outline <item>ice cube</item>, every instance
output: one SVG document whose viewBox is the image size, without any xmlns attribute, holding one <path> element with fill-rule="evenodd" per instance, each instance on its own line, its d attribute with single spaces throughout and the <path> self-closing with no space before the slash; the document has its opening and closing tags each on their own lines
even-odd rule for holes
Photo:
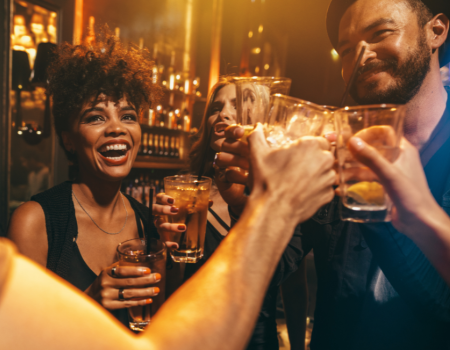
<svg viewBox="0 0 450 350">
<path fill-rule="evenodd" d="M 270 147 L 277 148 L 278 148 L 290 143 L 291 141 L 286 135 L 285 129 L 279 126 L 273 126 L 268 130 L 267 134 L 266 139 Z"/>
</svg>

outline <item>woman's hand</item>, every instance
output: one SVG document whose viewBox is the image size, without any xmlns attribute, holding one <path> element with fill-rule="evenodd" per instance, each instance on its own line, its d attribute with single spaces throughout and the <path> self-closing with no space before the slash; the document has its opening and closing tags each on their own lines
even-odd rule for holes
<svg viewBox="0 0 450 350">
<path fill-rule="evenodd" d="M 157 296 L 160 291 L 158 287 L 153 285 L 161 280 L 161 275 L 158 273 L 152 273 L 148 267 L 128 266 L 118 266 L 118 262 L 103 270 L 90 287 L 84 292 L 95 300 L 105 308 L 111 310 L 127 308 L 137 306 L 142 306 L 153 303 L 151 297 Z"/>
<path fill-rule="evenodd" d="M 404 138 L 402 140 L 400 146 L 400 153 L 397 159 L 392 163 L 384 157 L 374 148 L 370 146 L 361 139 L 356 137 L 352 137 L 349 142 L 348 147 L 358 161 L 370 168 L 380 180 L 392 201 L 394 205 L 392 216 L 392 223 L 397 230 L 405 234 L 411 238 L 416 235 L 423 234 L 425 223 L 434 215 L 443 211 L 436 202 L 429 189 L 428 185 L 417 149 Z"/>
<path fill-rule="evenodd" d="M 241 213 L 247 201 L 247 197 L 244 192 L 245 187 L 248 183 L 248 174 L 249 164 L 248 160 L 249 152 L 249 144 L 238 140 L 244 135 L 244 129 L 237 125 L 232 125 L 226 129 L 225 134 L 226 139 L 222 144 L 221 151 L 217 156 L 215 163 L 216 172 L 215 179 L 216 184 L 221 195 L 224 200 L 230 207 L 233 212 L 237 215 Z"/>
<path fill-rule="evenodd" d="M 155 225 L 162 240 L 166 242 L 166 245 L 170 248 L 177 244 L 170 241 L 175 233 L 185 232 L 186 228 L 186 225 L 177 223 L 173 224 L 169 223 L 167 217 L 169 215 L 176 215 L 179 210 L 175 205 L 176 204 L 174 198 L 168 196 L 164 193 L 159 193 L 156 197 L 156 204 L 153 204 L 153 213 L 156 219 L 155 221 Z"/>
</svg>

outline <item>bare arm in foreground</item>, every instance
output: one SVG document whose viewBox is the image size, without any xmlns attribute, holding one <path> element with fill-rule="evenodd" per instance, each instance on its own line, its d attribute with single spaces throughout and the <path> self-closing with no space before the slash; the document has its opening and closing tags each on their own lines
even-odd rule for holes
<svg viewBox="0 0 450 350">
<path fill-rule="evenodd" d="M 401 150 L 399 158 L 392 164 L 383 157 L 373 148 L 358 138 L 352 138 L 349 144 L 351 151 L 358 160 L 373 170 L 383 184 L 395 206 L 392 216 L 392 223 L 397 230 L 410 238 L 425 255 L 450 287 L 450 218 L 435 200 L 429 189 L 417 149 L 404 138 L 400 146 Z"/>
<path fill-rule="evenodd" d="M 333 161 L 327 141 L 318 139 L 306 139 L 286 150 L 269 151 L 260 130 L 251 136 L 252 153 L 250 159 L 254 187 L 245 209 L 239 221 L 206 265 L 173 295 L 160 310 L 147 330 L 139 336 L 132 334 L 80 292 L 23 257 L 17 256 L 14 261 L 0 299 L 0 336 L 3 348 L 26 349 L 155 349 L 243 349 L 251 332 L 272 273 L 294 230 L 295 225 L 313 215 L 318 208 L 333 198 L 332 186 L 335 174 L 331 169 Z"/>
</svg>

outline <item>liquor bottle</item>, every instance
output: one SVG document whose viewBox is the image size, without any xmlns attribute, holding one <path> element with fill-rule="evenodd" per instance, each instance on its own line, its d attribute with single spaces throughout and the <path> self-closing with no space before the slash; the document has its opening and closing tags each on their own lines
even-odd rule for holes
<svg viewBox="0 0 450 350">
<path fill-rule="evenodd" d="M 138 182 L 136 188 L 136 198 L 135 198 L 138 202 L 143 203 L 144 189 L 144 179 L 143 174 L 141 174 Z"/>
<path fill-rule="evenodd" d="M 161 191 L 160 182 L 157 178 L 157 180 L 155 180 L 155 195 L 159 194 Z"/>
<path fill-rule="evenodd" d="M 150 204 L 150 185 L 149 176 L 147 175 L 145 175 L 145 177 L 143 185 L 143 199 L 142 203 L 144 203 L 148 208 Z"/>
<path fill-rule="evenodd" d="M 169 142 L 170 138 L 169 136 L 165 136 L 165 140 L 164 145 L 165 145 L 164 150 L 164 156 L 167 157 L 169 156 L 170 151 L 169 146 Z"/>
<path fill-rule="evenodd" d="M 134 199 L 138 200 L 139 196 L 138 191 L 139 179 L 137 178 L 136 177 L 133 183 L 133 187 L 131 189 L 131 195 Z"/>
<path fill-rule="evenodd" d="M 178 137 L 176 137 L 175 144 L 175 152 L 174 157 L 178 159 L 179 159 L 180 155 L 180 138 Z"/>
<path fill-rule="evenodd" d="M 164 135 L 159 135 L 159 156 L 164 156 L 164 151 L 165 153 L 164 149 L 165 147 L 164 140 Z"/>
<path fill-rule="evenodd" d="M 170 137 L 170 144 L 169 153 L 169 157 L 173 158 L 175 155 L 175 137 Z"/>
<path fill-rule="evenodd" d="M 143 155 L 147 155 L 148 149 L 148 133 L 143 133 L 143 138 L 141 146 L 141 154 Z"/>
<path fill-rule="evenodd" d="M 133 181 L 129 181 L 129 183 L 125 190 L 125 192 L 126 194 L 131 196 L 133 187 Z"/>
<path fill-rule="evenodd" d="M 154 151 L 153 155 L 155 156 L 159 156 L 159 135 L 157 134 L 155 134 L 153 139 L 153 143 L 154 147 L 153 146 Z"/>
<path fill-rule="evenodd" d="M 153 134 L 149 133 L 148 136 L 148 149 L 147 154 L 151 156 L 154 155 L 153 138 Z"/>
</svg>

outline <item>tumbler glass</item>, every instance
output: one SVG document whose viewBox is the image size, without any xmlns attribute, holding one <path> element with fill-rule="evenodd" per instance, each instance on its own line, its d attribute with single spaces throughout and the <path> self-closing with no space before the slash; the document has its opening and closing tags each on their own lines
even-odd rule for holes
<svg viewBox="0 0 450 350">
<path fill-rule="evenodd" d="M 142 266 L 150 268 L 151 273 L 159 273 L 162 279 L 156 284 L 160 290 L 159 294 L 151 299 L 154 301 L 150 305 L 132 307 L 128 309 L 129 315 L 129 322 L 131 330 L 139 331 L 143 331 L 159 308 L 165 300 L 166 267 L 167 253 L 166 246 L 162 241 L 152 238 L 150 242 L 150 251 L 147 255 L 146 240 L 139 238 L 124 241 L 118 245 L 117 250 L 119 261 L 119 266 Z"/>
<path fill-rule="evenodd" d="M 282 94 L 286 95 L 289 93 L 291 84 L 291 79 L 278 77 L 253 77 L 249 78 L 245 77 L 236 77 L 230 79 L 236 86 L 236 111 L 237 123 L 243 126 L 245 130 L 245 135 L 240 140 L 244 142 L 252 130 L 254 125 L 259 122 L 262 123 L 268 111 L 270 102 L 270 97 L 275 94 Z"/>
<path fill-rule="evenodd" d="M 368 168 L 355 160 L 347 146 L 349 139 L 353 136 L 361 138 L 365 142 L 378 150 L 385 158 L 391 162 L 395 161 L 399 153 L 399 146 L 403 132 L 403 124 L 406 108 L 402 105 L 383 105 L 348 107 L 336 111 L 335 116 L 337 136 L 337 152 L 339 169 L 341 200 L 341 217 L 343 221 L 364 222 L 379 222 L 390 221 L 392 204 L 377 176 Z"/>
<path fill-rule="evenodd" d="M 170 176 L 164 178 L 165 190 L 166 195 L 171 196 L 175 201 L 175 205 L 180 209 L 176 215 L 168 215 L 169 223 L 186 224 L 186 231 L 178 233 L 171 233 L 169 237 L 165 237 L 167 241 L 178 243 L 178 248 L 170 250 L 171 257 L 176 262 L 196 263 L 203 257 L 207 218 L 207 214 L 209 206 L 209 199 L 212 180 L 207 177 L 203 177 L 198 181 L 197 176 L 189 175 L 182 175 L 178 176 Z"/>
<path fill-rule="evenodd" d="M 268 112 L 264 119 L 265 134 L 268 144 L 272 147 L 277 148 L 288 144 L 304 136 L 320 136 L 326 121 L 329 115 L 329 111 L 320 106 L 310 102 L 280 94 L 271 95 Z"/>
</svg>

